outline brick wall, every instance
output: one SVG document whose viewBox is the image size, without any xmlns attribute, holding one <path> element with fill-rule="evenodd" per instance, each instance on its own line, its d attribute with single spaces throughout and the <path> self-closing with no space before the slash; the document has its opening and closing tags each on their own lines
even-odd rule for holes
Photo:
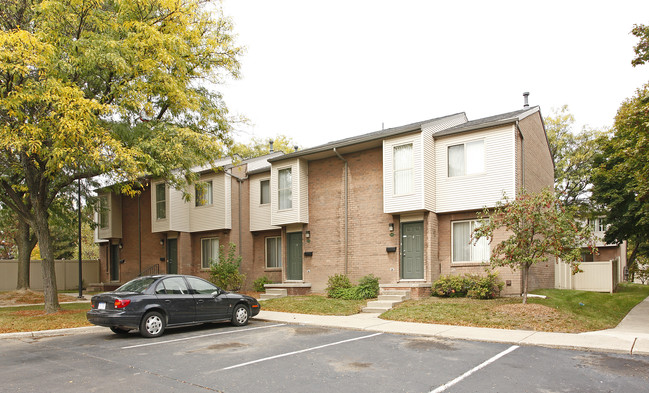
<svg viewBox="0 0 649 393">
<path fill-rule="evenodd" d="M 552 187 L 554 183 L 554 169 L 553 162 L 549 148 L 547 138 L 539 112 L 538 112 L 518 122 L 523 135 L 524 173 L 524 186 L 528 191 L 537 192 L 546 187 Z"/>
<path fill-rule="evenodd" d="M 398 247 L 398 223 L 391 215 L 383 213 L 382 190 L 382 148 L 377 148 L 349 154 L 343 156 L 348 162 L 348 190 L 349 198 L 348 217 L 349 247 L 347 274 L 353 282 L 366 275 L 371 273 L 380 278 L 380 283 L 397 282 L 399 275 L 399 266 L 398 253 L 386 253 L 386 247 Z M 310 241 L 303 244 L 304 251 L 313 251 L 313 256 L 304 258 L 304 281 L 312 284 L 312 291 L 321 292 L 325 290 L 328 277 L 337 273 L 342 275 L 345 271 L 345 224 L 344 163 L 338 157 L 309 161 L 309 223 L 305 229 L 310 231 Z M 391 222 L 395 224 L 395 236 L 391 237 L 388 227 Z"/>
</svg>

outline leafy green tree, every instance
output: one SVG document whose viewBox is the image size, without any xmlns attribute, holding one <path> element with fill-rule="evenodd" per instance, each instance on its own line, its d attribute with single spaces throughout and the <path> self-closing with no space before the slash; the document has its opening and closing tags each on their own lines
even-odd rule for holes
<svg viewBox="0 0 649 393">
<path fill-rule="evenodd" d="M 253 137 L 248 144 L 240 143 L 234 143 L 230 149 L 231 155 L 235 154 L 245 159 L 252 158 L 268 154 L 270 153 L 270 149 L 269 140 Z M 296 144 L 291 138 L 284 135 L 277 135 L 273 140 L 273 150 L 288 153 L 295 151 Z"/>
<path fill-rule="evenodd" d="M 551 115 L 544 118 L 548 140 L 553 157 L 555 166 L 554 176 L 555 180 L 555 189 L 564 206 L 576 209 L 581 216 L 587 216 L 593 209 L 590 201 L 591 183 L 591 175 L 594 157 L 600 148 L 596 140 L 605 133 L 599 131 L 585 128 L 576 134 L 572 129 L 575 120 L 573 115 L 569 112 L 568 106 L 565 105 L 558 109 L 554 109 Z"/>
<path fill-rule="evenodd" d="M 492 267 L 506 266 L 516 270 L 520 269 L 523 277 L 523 303 L 527 303 L 529 269 L 532 265 L 546 261 L 553 256 L 571 265 L 573 274 L 579 271 L 579 264 L 582 260 L 581 247 L 586 245 L 595 253 L 595 240 L 589 227 L 581 224 L 554 194 L 552 190 L 547 188 L 539 193 L 529 193 L 522 190 L 514 200 L 510 200 L 506 197 L 497 203 L 495 209 L 485 209 L 480 216 L 479 225 L 474 231 L 473 240 L 477 242 L 482 236 L 493 240 L 495 231 L 504 231 L 511 235 L 493 247 L 489 262 Z"/>
<path fill-rule="evenodd" d="M 228 251 L 226 255 L 224 244 L 220 246 L 219 251 L 218 259 L 211 261 L 210 268 L 210 280 L 220 288 L 227 291 L 236 291 L 240 290 L 246 276 L 239 271 L 242 257 L 236 255 L 236 244 L 230 243 L 228 246 Z"/>
<path fill-rule="evenodd" d="M 627 264 L 632 267 L 638 254 L 649 246 L 649 83 L 636 91 L 636 95 L 624 102 L 619 109 L 615 119 L 613 136 L 602 137 L 599 142 L 603 150 L 595 157 L 593 177 L 593 201 L 606 207 L 606 218 L 609 225 L 605 235 L 605 241 L 609 243 L 620 243 L 627 239 L 633 246 Z"/>
<path fill-rule="evenodd" d="M 133 196 L 140 188 L 138 180 L 147 175 L 163 179 L 180 189 L 197 178 L 189 169 L 197 164 L 213 163 L 230 143 L 231 121 L 222 97 L 213 89 L 227 77 L 238 77 L 241 48 L 234 44 L 231 24 L 218 9 L 210 10 L 199 0 L 99 0 L 90 2 L 78 0 L 3 0 L 0 18 L 0 176 L 0 201 L 19 215 L 19 219 L 30 224 L 37 236 L 41 253 L 46 313 L 58 311 L 53 240 L 49 224 L 50 208 L 61 192 L 76 180 L 107 174 L 117 183 L 122 184 L 122 192 Z M 29 204 L 19 195 L 25 191 Z"/>
<path fill-rule="evenodd" d="M 649 26 L 640 24 L 641 25 L 635 25 L 631 32 L 635 36 L 639 38 L 638 45 L 634 46 L 634 50 L 636 57 L 632 61 L 632 65 L 635 66 L 642 65 L 649 61 Z"/>
</svg>

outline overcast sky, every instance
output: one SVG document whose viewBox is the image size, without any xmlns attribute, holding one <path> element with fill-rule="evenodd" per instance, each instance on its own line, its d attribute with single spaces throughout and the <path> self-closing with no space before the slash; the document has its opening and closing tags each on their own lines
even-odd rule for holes
<svg viewBox="0 0 649 393">
<path fill-rule="evenodd" d="M 465 111 L 470 120 L 523 108 L 523 91 L 530 91 L 530 105 L 539 105 L 543 116 L 550 115 L 552 109 L 567 104 L 577 120 L 577 128 L 587 125 L 595 128 L 610 127 L 620 103 L 649 79 L 649 65 L 633 68 L 630 64 L 636 39 L 629 33 L 634 24 L 649 24 L 649 1 L 422 1 L 340 0 L 313 1 L 223 0 L 224 14 L 232 18 L 239 43 L 247 48 L 247 54 L 241 58 L 242 78 L 220 87 L 231 113 L 246 116 L 251 124 L 237 127 L 236 141 L 246 142 L 253 136 L 267 139 L 279 134 L 287 135 L 304 148 L 351 136 Z"/>
</svg>

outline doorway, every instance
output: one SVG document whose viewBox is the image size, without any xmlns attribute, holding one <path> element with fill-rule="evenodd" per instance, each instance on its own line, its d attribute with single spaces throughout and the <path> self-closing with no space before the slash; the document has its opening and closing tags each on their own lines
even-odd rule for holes
<svg viewBox="0 0 649 393">
<path fill-rule="evenodd" d="M 302 280 L 302 232 L 297 232 L 295 233 L 287 233 L 287 267 L 286 280 Z"/>
<path fill-rule="evenodd" d="M 423 222 L 407 222 L 401 224 L 401 248 L 402 252 L 401 259 L 401 279 L 424 279 L 424 247 Z"/>
</svg>

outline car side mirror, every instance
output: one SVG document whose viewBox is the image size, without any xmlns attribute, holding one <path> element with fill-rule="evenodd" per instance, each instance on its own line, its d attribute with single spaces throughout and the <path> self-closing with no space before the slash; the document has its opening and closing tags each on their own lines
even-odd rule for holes
<svg viewBox="0 0 649 393">
<path fill-rule="evenodd" d="M 219 295 L 223 292 L 219 289 L 215 290 L 217 291 L 212 292 L 212 296 L 215 297 L 221 296 Z"/>
</svg>

